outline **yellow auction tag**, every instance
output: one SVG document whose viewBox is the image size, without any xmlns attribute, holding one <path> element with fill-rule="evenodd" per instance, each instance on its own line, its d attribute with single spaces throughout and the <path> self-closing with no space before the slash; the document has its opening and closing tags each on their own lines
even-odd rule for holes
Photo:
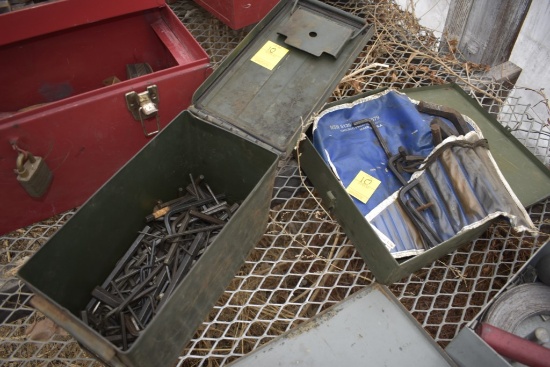
<svg viewBox="0 0 550 367">
<path fill-rule="evenodd" d="M 251 61 L 252 61 L 270 70 L 273 70 L 275 66 L 279 63 L 289 50 L 271 41 L 267 41 L 265 45 L 252 57 Z"/>
<path fill-rule="evenodd" d="M 380 185 L 381 181 L 372 176 L 369 175 L 363 171 L 359 171 L 359 172 L 352 182 L 349 185 L 346 189 L 348 193 L 362 202 L 366 203 L 374 193 L 378 186 Z"/>
</svg>

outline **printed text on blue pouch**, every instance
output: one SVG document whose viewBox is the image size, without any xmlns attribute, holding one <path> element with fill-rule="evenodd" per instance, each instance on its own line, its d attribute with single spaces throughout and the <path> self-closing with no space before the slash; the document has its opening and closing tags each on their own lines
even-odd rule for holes
<svg viewBox="0 0 550 367">
<path fill-rule="evenodd" d="M 364 124 L 357 126 L 352 126 L 352 122 L 349 123 L 328 125 L 331 130 L 339 130 L 342 132 L 350 131 L 354 129 L 363 130 L 367 129 L 371 129 L 371 128 L 368 124 Z M 377 114 L 377 116 L 369 117 L 372 121 L 376 122 L 380 120 L 380 118 Z M 383 125 L 381 125 L 377 127 L 381 127 Z"/>
</svg>

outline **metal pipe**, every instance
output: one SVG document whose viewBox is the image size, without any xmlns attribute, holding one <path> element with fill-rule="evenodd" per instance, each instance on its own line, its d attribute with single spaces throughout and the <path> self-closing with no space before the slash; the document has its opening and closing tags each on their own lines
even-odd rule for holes
<svg viewBox="0 0 550 367">
<path fill-rule="evenodd" d="M 504 357 L 508 358 L 531 367 L 550 367 L 550 350 L 535 343 L 496 327 L 486 323 L 482 323 L 477 331 L 481 338 L 498 353 Z"/>
</svg>

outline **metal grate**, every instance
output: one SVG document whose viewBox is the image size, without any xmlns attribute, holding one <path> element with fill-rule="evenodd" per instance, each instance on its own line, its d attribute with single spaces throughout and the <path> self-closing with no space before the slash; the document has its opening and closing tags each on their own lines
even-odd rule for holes
<svg viewBox="0 0 550 367">
<path fill-rule="evenodd" d="M 291 160 L 278 174 L 272 202 L 271 217 L 266 234 L 249 256 L 240 271 L 184 351 L 178 366 L 198 366 L 223 365 L 236 359 L 347 297 L 372 282 L 372 277 L 362 260 L 339 226 L 329 220 L 309 190 L 314 190 L 306 181 L 304 186 L 296 162 Z M 453 339 L 465 322 L 470 321 L 531 255 L 547 236 L 514 235 L 505 222 L 493 226 L 480 238 L 390 287 L 403 304 L 439 344 L 444 346 Z M 541 232 L 550 231 L 550 200 L 530 207 L 529 214 Z"/>
<path fill-rule="evenodd" d="M 275 184 L 270 213 L 271 219 L 265 234 L 181 355 L 178 366 L 214 366 L 227 364 L 347 297 L 372 282 L 372 276 L 339 226 L 328 218 L 314 195 L 314 189 L 301 174 L 296 160 L 290 159 L 281 164 Z M 512 128 L 526 146 L 548 164 L 548 128 L 529 117 L 528 108 L 516 99 L 502 100 L 509 92 L 508 87 L 494 82 L 486 75 L 483 67 L 460 62 L 453 56 L 439 55 L 437 40 L 417 24 L 412 16 L 401 12 L 392 1 L 335 0 L 326 2 L 368 19 L 376 25 L 376 34 L 332 96 L 332 101 L 381 87 L 403 88 L 437 84 L 454 81 L 463 87 L 488 110 L 498 115 L 502 125 Z M 550 199 L 531 206 L 528 211 L 540 232 L 539 236 L 515 235 L 505 223 L 494 224 L 483 236 L 390 287 L 403 304 L 440 345 L 445 346 L 468 320 L 472 319 L 550 234 Z M 0 358 L 6 366 L 102 366 L 81 350 L 74 339 L 51 327 L 38 337 L 42 340 L 31 340 L 26 333 L 44 317 L 26 305 L 31 293 L 14 277 L 17 266 L 38 249 L 75 211 L 71 211 L 46 221 L 0 237 Z M 211 56 L 215 68 L 247 34 L 246 30 L 233 31 L 189 0 L 181 0 L 171 6 L 177 15 Z"/>
<path fill-rule="evenodd" d="M 550 125 L 549 121 L 543 122 L 541 118 L 532 113 L 532 109 L 530 105 L 525 105 L 520 103 L 520 99 L 515 97 L 510 97 L 510 103 L 503 107 L 499 114 L 499 120 L 501 124 L 511 131 L 513 135 L 547 166 L 550 167 Z"/>
<path fill-rule="evenodd" d="M 223 60 L 244 38 L 248 32 L 248 28 L 240 30 L 233 30 L 219 20 L 215 18 L 205 10 L 189 0 L 177 2 L 171 5 L 171 8 L 197 41 L 198 41 L 210 57 L 211 63 L 215 69 Z"/>
</svg>

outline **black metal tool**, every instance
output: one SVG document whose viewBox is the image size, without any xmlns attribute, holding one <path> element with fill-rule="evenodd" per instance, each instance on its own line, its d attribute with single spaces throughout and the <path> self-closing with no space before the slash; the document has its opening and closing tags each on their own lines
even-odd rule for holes
<svg viewBox="0 0 550 367">
<path fill-rule="evenodd" d="M 401 174 L 402 172 L 413 173 L 417 171 L 419 166 L 425 161 L 425 157 L 421 156 L 411 155 L 408 154 L 403 146 L 398 147 L 398 154 L 391 156 L 388 161 L 389 167 L 392 171 L 398 178 L 403 185 L 405 185 L 407 181 Z"/>
<path fill-rule="evenodd" d="M 412 179 L 412 181 L 399 190 L 398 199 L 403 208 L 415 225 L 415 226 L 426 243 L 426 247 L 429 248 L 433 247 L 442 242 L 442 239 L 437 232 L 434 231 L 424 218 L 420 212 L 419 207 L 427 209 L 430 206 L 427 204 L 423 204 L 417 200 L 419 194 L 412 190 L 418 185 L 418 181 Z M 408 193 L 416 202 L 416 206 L 411 200 L 407 198 Z"/>
<path fill-rule="evenodd" d="M 430 208 L 433 203 L 427 202 L 422 196 L 420 190 L 415 190 L 416 184 L 413 180 L 410 184 L 401 173 L 406 172 L 411 173 L 418 170 L 418 167 L 424 162 L 425 158 L 421 156 L 409 155 L 403 146 L 399 146 L 397 154 L 393 154 L 375 123 L 372 119 L 364 119 L 356 121 L 351 125 L 358 126 L 362 124 L 369 124 L 386 155 L 388 159 L 388 167 L 403 186 L 399 194 L 399 200 L 405 211 L 418 229 L 425 243 L 425 248 L 431 248 L 442 241 L 438 234 L 433 232 L 422 216 L 419 212 L 418 208 L 425 210 Z M 415 207 L 410 199 L 405 198 L 407 194 L 411 196 L 417 206 Z"/>
<path fill-rule="evenodd" d="M 407 180 L 402 176 L 400 172 L 412 172 L 416 171 L 418 166 L 424 161 L 424 157 L 412 155 L 408 155 L 402 146 L 398 148 L 398 154 L 393 154 L 390 149 L 387 143 L 383 137 L 375 122 L 371 119 L 363 119 L 357 121 L 352 124 L 354 126 L 358 126 L 365 123 L 370 125 L 380 145 L 384 151 L 388 159 L 388 165 L 390 169 L 401 183 L 403 185 L 407 185 Z"/>
<path fill-rule="evenodd" d="M 100 286 L 96 286 L 91 293 L 92 299 L 81 314 L 82 320 L 95 329 L 111 342 L 124 350 L 128 349 L 156 314 L 164 305 L 178 285 L 238 208 L 236 203 L 229 207 L 223 195 L 215 195 L 210 187 L 206 184 L 202 175 L 195 179 L 190 175 L 191 182 L 186 189 L 190 194 L 164 203 L 158 201 L 151 215 L 146 218 L 147 224 L 119 261 L 111 273 Z"/>
<path fill-rule="evenodd" d="M 416 107 L 419 112 L 441 117 L 448 119 L 452 123 L 456 129 L 459 135 L 464 135 L 471 130 L 469 126 L 460 113 L 456 110 L 448 107 L 435 104 L 429 102 L 421 101 Z"/>
<path fill-rule="evenodd" d="M 437 127 L 441 136 L 441 141 L 444 140 L 450 136 L 457 136 L 459 135 L 455 128 L 450 126 L 445 123 L 438 117 L 434 117 L 430 123 L 430 127 Z M 433 134 L 433 129 L 432 131 L 432 136 Z M 438 144 L 434 144 L 434 146 L 436 145 Z"/>
<path fill-rule="evenodd" d="M 418 156 L 411 156 L 407 155 L 404 147 L 399 147 L 399 153 L 394 155 L 391 151 L 373 119 L 364 119 L 358 121 L 361 122 L 368 123 L 371 127 L 375 135 L 386 155 L 388 159 L 388 167 L 404 187 L 408 182 L 400 172 L 399 166 L 402 166 L 401 170 L 404 171 L 403 167 L 406 167 L 408 172 L 412 168 L 417 168 L 425 158 Z M 421 205 L 426 205 L 425 201 L 421 197 L 418 193 L 411 191 L 411 195 L 413 195 L 415 200 Z M 397 164 L 401 161 L 410 162 L 407 164 Z"/>
</svg>

